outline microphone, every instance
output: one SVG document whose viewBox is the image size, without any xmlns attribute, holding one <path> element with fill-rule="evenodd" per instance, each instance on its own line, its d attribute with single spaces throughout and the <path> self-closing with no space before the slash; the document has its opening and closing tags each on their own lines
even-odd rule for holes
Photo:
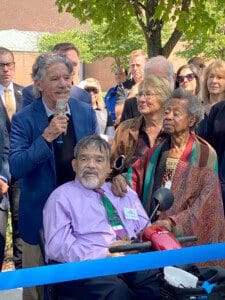
<svg viewBox="0 0 225 300">
<path fill-rule="evenodd" d="M 66 101 L 64 99 L 60 99 L 56 101 L 56 114 L 59 115 L 65 115 L 66 109 Z"/>
<path fill-rule="evenodd" d="M 173 204 L 174 200 L 174 197 L 170 189 L 163 187 L 159 187 L 154 193 L 152 197 L 156 202 L 156 206 L 149 219 L 152 220 L 152 219 L 157 211 L 157 210 L 161 211 L 165 211 L 169 209 Z"/>
<path fill-rule="evenodd" d="M 65 115 L 66 109 L 66 101 L 64 99 L 60 99 L 56 101 L 56 114 L 59 115 Z M 57 144 L 63 144 L 63 134 L 60 134 L 56 141 Z"/>
</svg>

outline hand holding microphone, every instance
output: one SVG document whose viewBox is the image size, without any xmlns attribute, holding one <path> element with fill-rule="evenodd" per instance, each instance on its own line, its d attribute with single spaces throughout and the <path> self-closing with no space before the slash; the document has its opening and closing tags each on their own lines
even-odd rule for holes
<svg viewBox="0 0 225 300">
<path fill-rule="evenodd" d="M 63 143 L 62 136 L 62 134 L 66 134 L 67 130 L 68 122 L 68 118 L 66 115 L 66 104 L 67 102 L 63 99 L 59 99 L 61 100 L 57 100 L 56 105 L 56 115 L 54 116 L 49 124 L 49 125 L 44 131 L 43 136 L 47 142 L 51 142 L 58 138 L 59 142 L 59 143 Z"/>
</svg>

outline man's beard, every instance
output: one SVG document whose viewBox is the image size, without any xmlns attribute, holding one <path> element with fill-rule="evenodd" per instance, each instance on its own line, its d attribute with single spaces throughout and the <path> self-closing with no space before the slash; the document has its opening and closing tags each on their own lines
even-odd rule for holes
<svg viewBox="0 0 225 300">
<path fill-rule="evenodd" d="M 82 175 L 80 179 L 80 180 L 84 187 L 90 189 L 94 189 L 99 187 L 99 180 L 98 173 L 94 171 L 85 170 Z M 91 176 L 88 174 L 92 174 Z"/>
</svg>

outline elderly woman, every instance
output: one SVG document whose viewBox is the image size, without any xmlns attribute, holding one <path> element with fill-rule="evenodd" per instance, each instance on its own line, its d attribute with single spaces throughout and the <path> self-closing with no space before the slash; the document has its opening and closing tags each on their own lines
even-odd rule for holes
<svg viewBox="0 0 225 300">
<path fill-rule="evenodd" d="M 197 244 L 215 243 L 224 240 L 224 225 L 223 206 L 221 196 L 221 191 L 217 171 L 217 157 L 213 148 L 204 140 L 193 134 L 193 129 L 199 121 L 203 112 L 201 105 L 196 97 L 183 89 L 179 88 L 173 92 L 172 96 L 166 104 L 164 119 L 164 129 L 170 136 L 165 140 L 153 151 L 146 152 L 144 156 L 134 163 L 128 173 L 132 179 L 133 187 L 138 193 L 146 210 L 150 214 L 154 204 L 151 198 L 152 193 L 159 187 L 165 187 L 170 188 L 174 196 L 174 203 L 168 211 L 161 213 L 156 223 L 163 225 L 178 235 L 196 235 L 198 239 Z"/>
<path fill-rule="evenodd" d="M 166 99 L 171 95 L 171 88 L 168 80 L 160 76 L 151 75 L 140 84 L 138 89 L 137 100 L 138 109 L 141 115 L 132 119 L 129 119 L 123 122 L 118 126 L 112 147 L 112 153 L 111 160 L 113 164 L 122 154 L 124 158 L 121 168 L 124 172 L 131 164 L 147 150 L 160 143 L 164 137 L 162 130 L 162 126 L 164 110 L 164 106 Z"/>
<path fill-rule="evenodd" d="M 190 92 L 198 97 L 200 96 L 201 84 L 200 75 L 198 71 L 197 67 L 192 64 L 188 64 L 180 67 L 177 71 L 175 83 L 175 88 L 176 88 L 180 87 Z"/>
<path fill-rule="evenodd" d="M 87 92 L 91 94 L 92 102 L 92 108 L 95 110 L 101 136 L 108 141 L 111 142 L 114 137 L 115 131 L 115 130 L 111 116 L 105 106 L 105 103 L 103 98 L 101 86 L 98 80 L 94 78 L 88 78 L 82 82 L 82 84 L 84 88 Z"/>
</svg>

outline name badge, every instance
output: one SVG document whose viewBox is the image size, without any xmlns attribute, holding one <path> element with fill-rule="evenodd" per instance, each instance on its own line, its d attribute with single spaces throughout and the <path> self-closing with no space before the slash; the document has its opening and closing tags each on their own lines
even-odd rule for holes
<svg viewBox="0 0 225 300">
<path fill-rule="evenodd" d="M 125 207 L 124 210 L 125 218 L 131 220 L 139 220 L 139 219 L 136 209 L 128 208 Z"/>
</svg>

